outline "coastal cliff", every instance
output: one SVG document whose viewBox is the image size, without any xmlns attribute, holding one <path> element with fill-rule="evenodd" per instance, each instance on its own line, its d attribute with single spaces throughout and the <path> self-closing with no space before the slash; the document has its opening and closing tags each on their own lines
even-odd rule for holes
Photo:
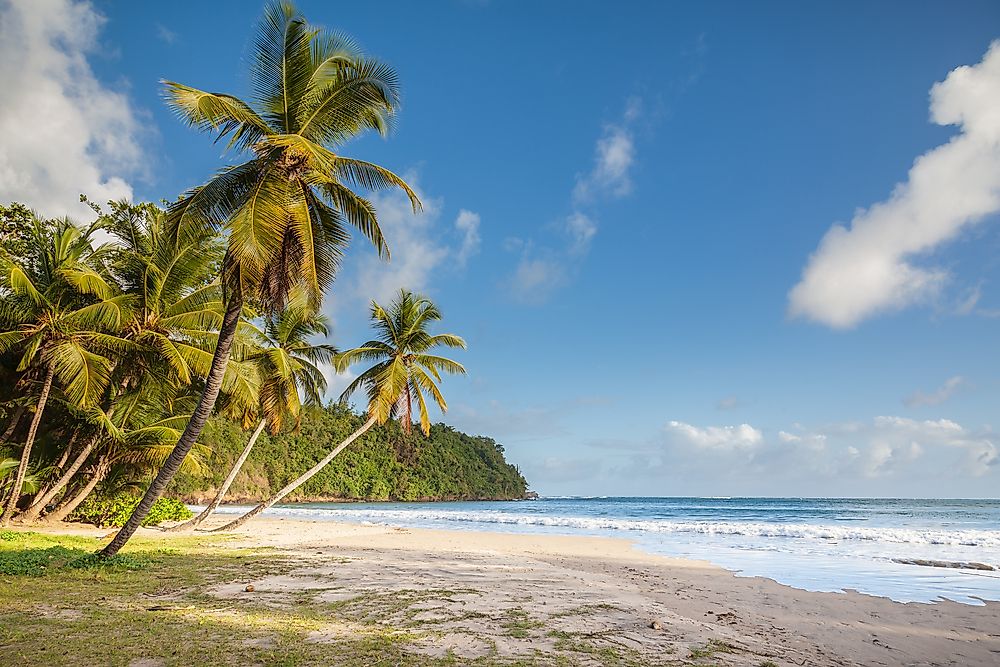
<svg viewBox="0 0 1000 667">
<path fill-rule="evenodd" d="M 340 454 L 329 466 L 288 498 L 287 502 L 486 500 L 526 499 L 533 496 L 518 468 L 505 460 L 503 446 L 487 437 L 466 435 L 444 424 L 434 424 L 428 437 L 418 431 L 406 434 L 395 421 L 374 428 Z M 227 495 L 226 502 L 247 503 L 262 500 L 313 464 L 360 424 L 360 417 L 343 406 L 335 404 L 304 416 L 297 432 L 287 432 L 272 436 L 263 435 Z M 192 504 L 209 502 L 250 435 L 240 425 L 219 416 L 210 421 L 201 437 L 212 463 L 201 473 L 179 473 L 169 494 Z"/>
</svg>

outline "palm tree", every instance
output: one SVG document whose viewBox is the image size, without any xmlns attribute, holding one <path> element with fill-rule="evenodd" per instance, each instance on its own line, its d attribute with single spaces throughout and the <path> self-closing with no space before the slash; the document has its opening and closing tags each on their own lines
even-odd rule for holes
<svg viewBox="0 0 1000 667">
<path fill-rule="evenodd" d="M 20 356 L 18 370 L 41 379 L 37 402 L 0 525 L 7 525 L 15 511 L 41 419 L 56 379 L 70 403 L 83 407 L 97 403 L 107 386 L 113 363 L 106 355 L 110 352 L 125 353 L 135 349 L 129 342 L 115 335 L 128 313 L 131 299 L 118 293 L 115 286 L 84 260 L 95 258 L 88 234 L 64 219 L 51 226 L 38 220 L 32 260 L 23 265 L 8 259 L 0 259 L 0 332 L 0 353 L 16 350 Z"/>
<path fill-rule="evenodd" d="M 194 529 L 217 510 L 265 427 L 274 435 L 280 431 L 286 417 L 294 419 L 297 427 L 301 417 L 302 396 L 306 405 L 316 407 L 321 405 L 327 382 L 317 364 L 331 362 L 337 350 L 326 344 L 310 344 L 309 339 L 316 335 L 329 336 L 327 318 L 311 310 L 301 291 L 295 291 L 284 310 L 267 318 L 262 331 L 259 351 L 251 354 L 248 362 L 258 364 L 261 381 L 257 410 L 261 417 L 246 446 L 232 467 L 212 502 L 198 515 L 187 522 L 169 529 L 171 531 Z"/>
<path fill-rule="evenodd" d="M 100 215 L 94 226 L 111 233 L 117 241 L 102 248 L 100 267 L 130 301 L 128 319 L 122 326 L 122 337 L 134 342 L 126 359 L 113 359 L 109 374 L 109 386 L 102 401 L 102 407 L 91 410 L 89 416 L 98 415 L 110 420 L 117 398 L 131 388 L 150 383 L 168 385 L 173 390 L 207 374 L 212 354 L 206 351 L 222 318 L 221 288 L 213 275 L 214 264 L 221 260 L 221 250 L 212 235 L 192 236 L 179 241 L 169 238 L 165 231 L 165 215 L 153 204 L 132 204 L 123 200 L 109 203 L 110 209 L 106 214 L 99 206 L 91 205 Z M 18 518 L 24 522 L 34 522 L 49 504 L 73 479 L 106 434 L 99 419 L 71 464 Z M 62 277 L 71 285 L 83 288 L 95 280 L 93 267 L 77 263 L 62 270 Z M 78 417 L 90 422 L 86 409 Z"/>
<path fill-rule="evenodd" d="M 466 345 L 462 338 L 453 334 L 431 334 L 426 330 L 430 324 L 441 319 L 441 314 L 433 302 L 402 288 L 388 311 L 373 301 L 371 305 L 371 319 L 379 337 L 357 348 L 343 352 L 336 359 L 337 370 L 343 372 L 355 361 L 376 362 L 346 388 L 340 398 L 345 403 L 358 388 L 366 387 L 369 399 L 366 421 L 312 468 L 242 516 L 215 530 L 223 531 L 237 528 L 276 503 L 317 474 L 343 450 L 377 423 L 382 424 L 398 413 L 405 431 L 412 429 L 412 401 L 416 399 L 420 415 L 421 430 L 428 436 L 430 424 L 424 393 L 428 393 L 443 412 L 447 411 L 447 404 L 437 384 L 441 378 L 441 373 L 465 374 L 465 368 L 458 362 L 428 352 L 439 346 L 465 349 Z"/>
<path fill-rule="evenodd" d="M 165 82 L 168 103 L 184 123 L 228 140 L 229 147 L 254 156 L 246 162 L 224 169 L 207 183 L 186 193 L 167 213 L 172 234 L 180 238 L 207 228 L 228 231 L 228 246 L 221 270 L 226 308 L 203 393 L 189 423 L 128 521 L 100 554 L 114 556 L 137 529 L 176 472 L 209 418 L 219 394 L 245 299 L 255 301 L 267 312 L 279 312 L 293 286 L 302 287 L 316 308 L 330 283 L 349 239 L 348 224 L 372 241 L 381 256 L 389 257 L 373 204 L 354 192 L 351 186 L 369 189 L 402 188 L 416 211 L 421 205 L 414 191 L 399 177 L 378 165 L 340 155 L 339 147 L 368 129 L 386 135 L 399 102 L 395 71 L 386 65 L 363 55 L 350 40 L 332 32 L 310 26 L 288 1 L 267 6 L 254 40 L 250 76 L 254 99 L 250 104 L 228 94 L 206 92 L 174 82 Z"/>
<path fill-rule="evenodd" d="M 148 474 L 159 466 L 172 450 L 172 446 L 189 417 L 196 397 L 186 389 L 150 382 L 118 395 L 108 412 L 97 409 L 92 411 L 91 419 L 100 426 L 88 481 L 66 496 L 61 503 L 43 518 L 48 522 L 60 522 L 73 512 L 102 482 L 117 470 L 119 477 L 131 482 Z M 182 463 L 182 468 L 196 473 L 204 470 L 202 459 L 207 449 L 197 444 Z"/>
</svg>

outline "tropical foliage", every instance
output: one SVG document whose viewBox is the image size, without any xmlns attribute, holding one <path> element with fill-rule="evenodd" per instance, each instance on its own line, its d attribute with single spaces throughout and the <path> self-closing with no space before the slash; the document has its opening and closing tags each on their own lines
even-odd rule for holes
<svg viewBox="0 0 1000 667">
<path fill-rule="evenodd" d="M 130 518 L 102 553 L 114 556 L 135 531 L 180 468 L 212 412 L 223 385 L 245 303 L 265 313 L 281 312 L 293 290 L 302 290 L 310 307 L 317 310 L 347 246 L 352 227 L 369 240 L 383 258 L 390 255 L 373 204 L 353 188 L 372 190 L 399 188 L 407 194 L 415 211 L 421 206 L 416 194 L 401 178 L 377 164 L 345 156 L 340 149 L 350 140 L 366 132 L 387 133 L 399 103 L 398 83 L 393 68 L 363 54 L 356 44 L 339 33 L 309 25 L 289 1 L 268 4 L 252 42 L 249 74 L 252 96 L 248 101 L 170 81 L 164 83 L 167 102 L 183 123 L 213 135 L 245 161 L 225 168 L 208 182 L 189 191 L 168 209 L 167 224 L 170 238 L 183 242 L 215 233 L 225 238 L 225 253 L 219 270 L 225 310 L 199 400 L 184 430 Z"/>
<path fill-rule="evenodd" d="M 219 505 L 232 484 L 235 493 L 267 499 L 242 521 L 284 497 L 393 498 L 522 497 L 526 484 L 495 443 L 431 424 L 428 405 L 448 408 L 439 386 L 443 374 L 466 372 L 460 363 L 435 353 L 438 347 L 465 348 L 461 337 L 429 331 L 442 316 L 433 302 L 403 289 L 387 308 L 371 303 L 375 338 L 341 354 L 325 341 L 330 333 L 320 307 L 354 230 L 370 242 L 387 259 L 390 250 L 367 192 L 400 188 L 417 211 L 421 204 L 407 183 L 382 166 L 344 155 L 343 145 L 364 132 L 388 133 L 399 104 L 398 84 L 392 68 L 364 54 L 348 37 L 308 24 L 289 2 L 268 4 L 251 46 L 249 101 L 165 81 L 166 101 L 183 122 L 227 142 L 232 164 L 165 207 L 119 201 L 100 206 L 80 197 L 95 213 L 91 224 L 42 217 L 18 203 L 0 208 L 0 523 L 82 518 L 123 527 L 102 553 L 113 556 L 141 524 L 184 514 L 159 498 L 179 472 L 174 491 L 190 497 L 210 487 L 217 491 L 215 501 L 194 525 Z M 321 406 L 326 387 L 322 365 L 343 370 L 358 363 L 368 366 L 341 396 L 344 402 L 358 389 L 368 393 L 363 416 L 342 405 Z M 333 465 L 325 467 L 352 442 L 358 443 Z"/>
<path fill-rule="evenodd" d="M 422 428 L 425 434 L 429 434 L 429 422 L 424 401 L 420 391 L 421 387 L 432 393 L 442 412 L 448 410 L 444 399 L 434 382 L 427 375 L 428 371 L 440 382 L 439 369 L 454 373 L 465 373 L 465 368 L 453 360 L 427 354 L 431 348 L 442 345 L 465 348 L 465 342 L 461 338 L 452 334 L 431 335 L 427 330 L 429 324 L 441 318 L 440 311 L 429 301 L 402 288 L 388 312 L 373 300 L 371 315 L 374 326 L 381 332 L 381 338 L 337 356 L 337 369 L 344 370 L 354 360 L 374 360 L 375 365 L 363 372 L 342 394 L 341 401 L 345 403 L 357 389 L 364 387 L 368 390 L 369 400 L 367 419 L 310 468 L 242 516 L 216 530 L 232 530 L 283 499 L 319 473 L 346 448 L 377 424 L 384 424 L 398 412 L 404 430 L 408 435 L 412 428 L 412 396 L 416 394 L 420 408 Z"/>
<path fill-rule="evenodd" d="M 320 472 L 285 498 L 286 502 L 334 500 L 409 501 L 489 499 L 518 499 L 526 496 L 526 481 L 516 467 L 505 460 L 503 447 L 488 437 L 467 435 L 441 423 L 432 424 L 427 437 L 417 428 L 408 435 L 396 421 L 373 427 Z M 364 423 L 364 419 L 342 404 L 332 404 L 319 411 L 305 413 L 299 431 L 285 431 L 276 436 L 262 434 L 254 451 L 231 486 L 226 502 L 255 503 L 270 497 L 286 483 L 307 468 Z M 212 462 L 203 473 L 179 473 L 168 494 L 200 505 L 211 499 L 246 442 L 246 434 L 238 423 L 216 416 L 207 425 L 202 438 L 212 444 Z"/>
</svg>

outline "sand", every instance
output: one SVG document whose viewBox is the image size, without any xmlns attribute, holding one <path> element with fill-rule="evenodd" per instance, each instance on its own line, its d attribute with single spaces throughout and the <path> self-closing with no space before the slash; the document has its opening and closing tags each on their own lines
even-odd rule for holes
<svg viewBox="0 0 1000 667">
<path fill-rule="evenodd" d="M 607 647 L 654 663 L 673 660 L 722 665 L 1000 665 L 1000 603 L 972 606 L 952 602 L 904 604 L 857 593 L 822 593 L 802 591 L 762 578 L 741 577 L 705 562 L 667 558 L 641 553 L 627 540 L 409 529 L 318 521 L 261 518 L 240 529 L 234 546 L 268 546 L 287 557 L 287 571 L 254 581 L 233 581 L 210 592 L 223 599 L 245 596 L 247 583 L 253 586 L 252 596 L 281 604 L 299 594 L 319 600 L 354 600 L 352 608 L 364 621 L 411 629 L 415 650 L 438 656 L 452 651 L 461 660 L 489 654 L 530 657 L 583 642 L 589 648 Z M 351 629 L 340 624 L 310 638 L 320 642 Z M 592 664 L 602 664 L 601 653 L 592 654 Z M 209 524 L 221 525 L 225 518 L 213 518 Z"/>
</svg>

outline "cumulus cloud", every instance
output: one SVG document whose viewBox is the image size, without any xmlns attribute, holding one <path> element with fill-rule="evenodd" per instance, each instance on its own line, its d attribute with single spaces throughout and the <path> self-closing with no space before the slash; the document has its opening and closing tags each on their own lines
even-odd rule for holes
<svg viewBox="0 0 1000 667">
<path fill-rule="evenodd" d="M 804 317 L 836 328 L 848 328 L 879 313 L 903 308 L 933 298 L 950 279 L 946 269 L 918 265 L 914 262 L 959 235 L 965 229 L 1000 210 L 1000 41 L 995 41 L 978 65 L 958 67 L 930 89 L 930 118 L 939 125 L 957 125 L 961 131 L 947 143 L 925 153 L 914 161 L 906 182 L 898 184 L 888 199 L 856 213 L 849 227 L 834 225 L 825 235 L 815 253 L 810 257 L 799 283 L 789 292 L 789 311 L 792 316 Z"/>
<path fill-rule="evenodd" d="M 895 416 L 879 416 L 868 422 L 838 423 L 810 429 L 797 426 L 767 436 L 763 431 L 748 424 L 736 426 L 697 426 L 677 421 L 669 421 L 665 427 L 664 454 L 662 459 L 674 467 L 718 469 L 721 464 L 718 457 L 724 457 L 726 466 L 757 473 L 815 475 L 825 478 L 877 478 L 919 471 L 912 466 L 919 461 L 924 463 L 923 471 L 957 471 L 976 477 L 995 471 L 1000 458 L 995 435 L 989 431 L 975 432 L 951 420 L 916 420 Z"/>
<path fill-rule="evenodd" d="M 681 440 L 697 448 L 718 449 L 726 450 L 750 448 L 760 444 L 763 440 L 763 432 L 745 423 L 737 426 L 717 426 L 699 427 L 679 421 L 669 421 L 666 426 L 666 430 L 668 437 Z"/>
<path fill-rule="evenodd" d="M 132 189 L 127 178 L 141 166 L 140 127 L 128 96 L 99 82 L 88 63 L 88 56 L 98 48 L 98 37 L 105 20 L 88 2 L 69 0 L 35 0 L 31 2 L 0 2 L 0 136 L 0 201 L 20 201 L 48 216 L 92 214 L 77 198 L 83 192 L 96 202 L 132 196 Z"/>
<path fill-rule="evenodd" d="M 947 379 L 943 385 L 936 390 L 930 393 L 925 393 L 921 391 L 917 391 L 903 399 L 903 403 L 908 407 L 932 406 L 941 404 L 950 399 L 965 381 L 961 376 L 955 376 Z"/>
</svg>

